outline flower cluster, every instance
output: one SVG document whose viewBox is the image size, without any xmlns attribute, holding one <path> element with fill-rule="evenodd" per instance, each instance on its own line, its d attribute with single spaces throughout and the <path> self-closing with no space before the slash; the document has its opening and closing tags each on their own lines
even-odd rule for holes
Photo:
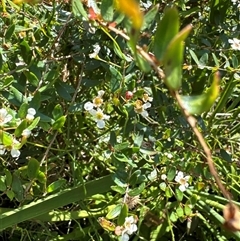
<svg viewBox="0 0 240 241">
<path fill-rule="evenodd" d="M 175 178 L 175 181 L 179 183 L 180 184 L 179 189 L 183 192 L 187 189 L 189 185 L 188 182 L 190 178 L 190 176 L 185 176 L 185 178 L 183 172 L 179 171 L 177 171 L 177 174 Z"/>
<path fill-rule="evenodd" d="M 136 226 L 137 219 L 132 216 L 128 217 L 126 217 L 123 226 L 120 226 L 116 227 L 115 232 L 116 235 L 120 236 L 119 239 L 119 241 L 127 241 L 131 238 L 129 236 L 133 234 L 133 233 L 137 231 L 137 224 Z"/>
<path fill-rule="evenodd" d="M 6 146 L 2 143 L 0 143 L 0 155 L 2 155 L 5 153 L 6 149 L 11 151 L 10 152 L 10 153 L 13 158 L 18 158 L 20 155 L 21 154 L 19 150 L 24 143 L 24 142 L 31 134 L 31 130 L 30 130 L 26 128 L 22 132 L 22 138 L 20 143 L 17 139 L 16 139 L 14 135 L 10 135 L 12 136 L 11 140 L 11 144 Z M 7 109 L 3 108 L 1 108 L 0 111 L 0 125 L 3 130 L 4 130 L 5 125 L 10 123 L 10 122 L 13 118 L 13 116 L 9 113 Z M 27 111 L 26 119 L 30 122 L 33 120 L 36 113 L 35 109 L 31 108 L 30 107 Z M 15 120 L 17 123 L 21 124 L 21 120 Z M 9 134 L 4 131 L 4 132 L 7 136 Z"/>
<path fill-rule="evenodd" d="M 142 115 L 144 118 L 148 117 L 148 114 L 147 109 L 151 107 L 151 103 L 149 102 L 152 102 L 153 98 L 151 97 L 146 93 L 144 94 L 143 95 L 142 100 L 137 100 L 134 105 L 135 106 L 134 109 L 135 112 Z"/>
<path fill-rule="evenodd" d="M 84 104 L 84 109 L 90 113 L 97 124 L 97 127 L 101 129 L 105 127 L 105 120 L 109 120 L 110 116 L 107 115 L 103 113 L 103 110 L 99 108 L 102 106 L 103 102 L 102 96 L 104 95 L 104 91 L 103 90 L 99 90 L 101 91 L 98 91 L 98 96 L 95 97 L 92 102 L 89 101 Z"/>
</svg>

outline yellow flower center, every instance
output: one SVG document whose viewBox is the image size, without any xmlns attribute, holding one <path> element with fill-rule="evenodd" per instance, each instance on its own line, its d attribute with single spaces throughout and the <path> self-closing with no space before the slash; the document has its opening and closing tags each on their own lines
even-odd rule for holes
<svg viewBox="0 0 240 241">
<path fill-rule="evenodd" d="M 93 102 L 97 107 L 98 105 L 98 107 L 102 105 L 103 101 L 101 97 L 96 97 L 97 98 L 94 98 Z"/>
<path fill-rule="evenodd" d="M 143 94 L 143 99 L 145 102 L 148 101 L 149 97 L 148 94 L 144 93 L 146 94 Z"/>
<path fill-rule="evenodd" d="M 143 108 L 142 101 L 141 100 L 137 100 L 135 103 L 135 110 L 137 113 L 141 113 L 145 110 Z"/>
<path fill-rule="evenodd" d="M 179 181 L 179 182 L 181 185 L 185 185 L 187 183 L 185 179 L 183 178 L 182 177 Z"/>
<path fill-rule="evenodd" d="M 96 115 L 96 119 L 101 120 L 105 117 L 104 116 L 102 112 L 97 112 Z"/>
</svg>

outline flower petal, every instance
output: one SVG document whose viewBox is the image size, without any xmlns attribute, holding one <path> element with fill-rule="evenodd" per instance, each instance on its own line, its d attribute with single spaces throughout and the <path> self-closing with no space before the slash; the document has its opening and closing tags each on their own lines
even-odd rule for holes
<svg viewBox="0 0 240 241">
<path fill-rule="evenodd" d="M 89 111 L 93 109 L 93 103 L 89 101 L 84 104 L 84 109 L 87 111 Z"/>
<path fill-rule="evenodd" d="M 11 152 L 11 156 L 14 158 L 18 158 L 20 155 L 20 151 L 16 149 L 12 149 Z"/>
<path fill-rule="evenodd" d="M 185 185 L 180 185 L 179 188 L 180 191 L 184 192 L 186 189 Z"/>
<path fill-rule="evenodd" d="M 97 120 L 97 127 L 101 129 L 105 127 L 105 121 L 103 120 Z"/>
<path fill-rule="evenodd" d="M 144 110 L 140 113 L 144 118 L 148 117 L 148 112 L 145 110 Z"/>
</svg>

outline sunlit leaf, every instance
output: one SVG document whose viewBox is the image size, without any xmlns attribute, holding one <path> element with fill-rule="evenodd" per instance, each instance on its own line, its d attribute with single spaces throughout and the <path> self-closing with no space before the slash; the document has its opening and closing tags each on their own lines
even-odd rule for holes
<svg viewBox="0 0 240 241">
<path fill-rule="evenodd" d="M 182 81 L 182 69 L 184 44 L 183 41 L 185 40 L 192 28 L 191 25 L 188 25 L 178 33 L 173 39 L 168 46 L 163 57 L 163 62 L 165 77 L 165 84 L 172 90 L 177 90 L 181 87 Z"/>
<path fill-rule="evenodd" d="M 108 213 L 106 216 L 107 219 L 113 219 L 119 215 L 121 211 L 122 207 L 122 204 L 118 204 L 112 208 Z"/>
<path fill-rule="evenodd" d="M 175 36 L 178 32 L 180 23 L 179 24 L 179 19 L 178 12 L 176 8 L 167 8 L 162 19 L 159 23 L 154 37 L 154 44 L 153 48 L 154 52 L 155 55 L 158 60 L 161 60 L 166 50 L 166 49 L 170 42 Z"/>
<path fill-rule="evenodd" d="M 208 111 L 211 107 L 215 101 L 218 96 L 219 92 L 219 83 L 220 79 L 219 74 L 217 71 L 213 76 L 213 81 L 211 87 L 204 93 L 200 95 L 190 96 L 180 96 L 182 103 L 183 107 L 186 109 L 189 114 L 195 114 L 199 115 L 206 111 Z"/>
</svg>

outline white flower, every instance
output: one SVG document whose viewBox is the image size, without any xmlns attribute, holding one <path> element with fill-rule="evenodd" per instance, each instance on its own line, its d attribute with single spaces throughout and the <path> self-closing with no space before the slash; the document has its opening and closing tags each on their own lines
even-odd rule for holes
<svg viewBox="0 0 240 241">
<path fill-rule="evenodd" d="M 6 150 L 4 145 L 0 145 L 0 155 L 3 155 L 5 153 L 5 149 Z"/>
<path fill-rule="evenodd" d="M 150 96 L 146 93 L 144 94 L 143 95 L 142 99 L 144 103 L 145 101 L 145 103 L 149 101 L 150 103 L 151 101 L 152 103 L 153 97 L 148 97 Z"/>
<path fill-rule="evenodd" d="M 119 241 L 128 241 L 130 238 L 128 234 L 124 233 L 120 236 L 122 237 L 119 237 Z"/>
<path fill-rule="evenodd" d="M 27 129 L 24 129 L 22 133 L 22 137 L 23 136 L 29 137 L 31 133 L 31 130 Z"/>
<path fill-rule="evenodd" d="M 33 120 L 36 113 L 36 110 L 33 108 L 29 108 L 27 112 L 27 114 L 26 119 L 30 121 L 32 121 Z"/>
<path fill-rule="evenodd" d="M 240 50 L 240 40 L 236 38 L 232 38 L 234 39 L 230 39 L 227 41 L 231 44 L 231 48 L 234 50 Z"/>
<path fill-rule="evenodd" d="M 133 233 L 137 231 L 137 225 L 135 224 L 135 220 L 133 216 L 129 216 L 131 217 L 126 217 L 125 219 L 124 226 L 123 224 L 124 228 L 123 233 L 121 234 L 127 233 L 128 235 L 132 235 Z"/>
<path fill-rule="evenodd" d="M 7 110 L 3 108 L 1 109 L 0 110 L 0 126 L 2 126 L 8 122 L 11 121 L 12 117 L 10 114 L 8 114 Z"/>
<path fill-rule="evenodd" d="M 92 102 L 89 101 L 84 104 L 84 108 L 87 112 L 88 111 L 92 110 L 94 106 Z"/>
<path fill-rule="evenodd" d="M 93 53 L 89 54 L 89 57 L 92 58 L 96 58 L 98 55 L 101 48 L 99 44 L 97 44 L 93 45 L 94 49 L 93 48 Z"/>
<path fill-rule="evenodd" d="M 166 174 L 162 174 L 161 177 L 162 180 L 166 180 L 167 178 Z"/>
<path fill-rule="evenodd" d="M 105 92 L 103 90 L 99 90 L 101 91 L 98 91 L 98 96 L 93 99 L 93 103 L 94 107 L 100 107 L 102 105 L 103 101 L 102 96 L 103 96 Z"/>
<path fill-rule="evenodd" d="M 183 193 L 186 189 L 187 187 L 188 189 L 189 183 L 188 185 L 188 181 L 190 177 L 191 176 L 185 176 L 185 178 L 183 172 L 179 171 L 178 173 L 177 171 L 177 176 L 175 177 L 175 181 L 179 183 L 180 184 L 179 188 Z"/>
<path fill-rule="evenodd" d="M 164 154 L 168 157 L 166 158 L 172 159 L 173 157 L 174 156 L 170 153 L 166 153 L 168 154 Z"/>
<path fill-rule="evenodd" d="M 103 120 L 109 120 L 110 116 L 104 114 L 102 110 L 100 109 L 98 109 L 96 110 L 93 109 L 88 112 L 92 115 L 94 119 L 97 123 L 97 127 L 101 129 L 105 127 L 105 121 Z"/>
<path fill-rule="evenodd" d="M 11 156 L 14 158 L 18 158 L 20 155 L 20 151 L 16 149 L 11 149 Z"/>
<path fill-rule="evenodd" d="M 142 105 L 142 101 L 138 100 L 135 102 L 135 107 L 134 109 L 136 113 L 141 114 L 145 119 L 148 115 L 148 112 L 145 110 L 147 109 L 152 106 L 151 105 L 149 102 L 147 102 L 143 104 Z"/>
</svg>

